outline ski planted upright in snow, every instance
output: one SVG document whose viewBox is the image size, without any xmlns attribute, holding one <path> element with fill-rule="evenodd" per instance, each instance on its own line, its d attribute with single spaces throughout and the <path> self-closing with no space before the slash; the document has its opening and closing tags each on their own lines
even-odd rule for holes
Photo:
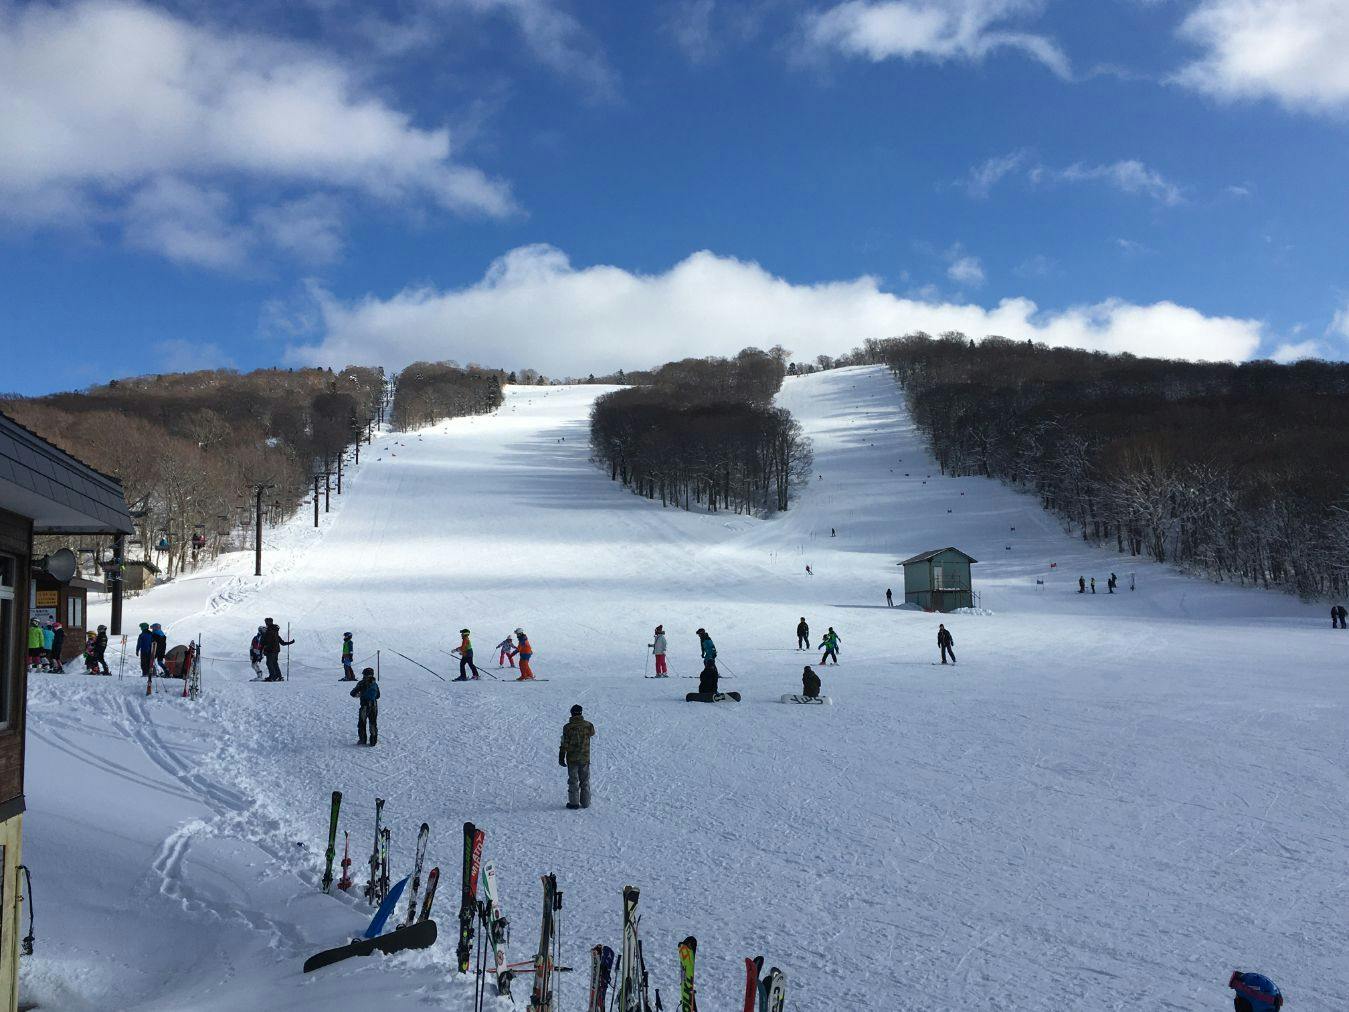
<svg viewBox="0 0 1349 1012">
<path fill-rule="evenodd" d="M 759 983 L 760 1007 L 760 1012 L 783 1012 L 785 1001 L 785 975 L 776 967 L 772 967 L 767 974 Z"/>
<path fill-rule="evenodd" d="M 420 827 L 416 845 L 413 871 L 409 891 L 409 897 L 407 913 L 404 924 L 409 925 L 415 922 L 417 913 L 417 900 L 420 889 L 422 872 L 429 835 L 429 825 L 424 822 Z"/>
<path fill-rule="evenodd" d="M 463 828 L 463 855 L 461 904 L 459 916 L 460 926 L 459 942 L 456 950 L 457 964 L 460 973 L 467 973 L 472 955 L 472 945 L 476 907 L 476 892 L 485 832 L 476 828 L 472 822 L 465 822 Z"/>
<path fill-rule="evenodd" d="M 353 884 L 350 873 L 352 862 L 349 849 L 349 832 L 344 831 L 344 846 L 343 857 L 341 862 L 342 874 L 340 879 L 337 884 L 339 889 L 346 891 L 350 890 Z"/>
<path fill-rule="evenodd" d="M 555 1012 L 554 999 L 555 951 L 557 942 L 555 934 L 557 910 L 561 907 L 561 896 L 556 887 L 556 877 L 552 874 L 542 876 L 544 898 L 539 946 L 534 959 L 534 981 L 528 1012 Z"/>
<path fill-rule="evenodd" d="M 322 890 L 325 894 L 330 892 L 333 881 L 333 865 L 336 853 L 335 849 L 336 835 L 342 796 L 342 792 L 334 790 L 331 796 L 330 821 L 327 846 L 325 853 L 326 866 L 322 881 Z"/>
<path fill-rule="evenodd" d="M 678 953 L 681 970 L 680 1012 L 697 1012 L 697 1007 L 694 980 L 697 941 L 695 937 L 689 935 L 678 945 Z"/>
<path fill-rule="evenodd" d="M 495 864 L 487 860 L 482 871 L 482 885 L 487 912 L 486 929 L 494 963 L 498 994 L 510 998 L 510 986 L 514 973 L 507 967 L 506 946 L 509 940 L 509 923 L 502 909 L 497 883 Z"/>
<path fill-rule="evenodd" d="M 746 983 L 744 997 L 743 1012 L 757 1012 L 760 974 L 762 970 L 763 956 L 751 958 L 746 958 Z"/>
<path fill-rule="evenodd" d="M 642 971 L 638 937 L 638 915 L 636 911 L 639 898 L 639 890 L 632 886 L 625 886 L 623 892 L 623 932 L 615 1006 L 612 1012 L 644 1012 L 642 998 Z"/>
<path fill-rule="evenodd" d="M 366 900 L 372 904 L 379 904 L 381 897 L 379 891 L 379 886 L 381 873 L 380 856 L 380 848 L 382 836 L 382 812 L 384 804 L 384 799 L 376 797 L 375 802 L 376 808 L 374 828 L 374 841 L 369 862 L 370 875 L 364 893 Z"/>
<path fill-rule="evenodd" d="M 426 891 L 418 918 L 419 922 L 429 919 L 437 887 L 440 872 L 438 866 L 432 868 L 428 876 Z"/>
</svg>

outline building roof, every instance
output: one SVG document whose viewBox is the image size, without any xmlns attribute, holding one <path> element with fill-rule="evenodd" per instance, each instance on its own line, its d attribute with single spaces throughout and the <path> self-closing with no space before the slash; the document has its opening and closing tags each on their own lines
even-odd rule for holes
<svg viewBox="0 0 1349 1012">
<path fill-rule="evenodd" d="M 971 563 L 977 563 L 977 560 L 960 550 L 953 547 L 948 547 L 928 551 L 915 556 L 898 564 L 904 566 L 927 561 L 938 555 L 948 552 L 954 552 L 962 556 Z"/>
<path fill-rule="evenodd" d="M 36 534 L 88 533 L 93 534 L 132 534 L 134 530 L 119 480 L 98 471 L 50 443 L 0 412 L 0 509 L 32 519 Z"/>
</svg>

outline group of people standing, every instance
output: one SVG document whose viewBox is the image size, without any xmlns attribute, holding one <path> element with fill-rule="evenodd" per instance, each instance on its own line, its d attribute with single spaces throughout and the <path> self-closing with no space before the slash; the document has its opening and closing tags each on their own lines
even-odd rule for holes
<svg viewBox="0 0 1349 1012">
<path fill-rule="evenodd" d="M 1086 593 L 1089 585 L 1091 594 L 1096 594 L 1096 579 L 1093 575 L 1089 580 L 1084 576 L 1079 576 L 1079 594 Z M 1113 594 L 1118 586 L 1118 578 L 1116 574 L 1112 572 L 1109 576 L 1106 582 L 1108 593 Z"/>
<path fill-rule="evenodd" d="M 516 628 L 513 634 L 495 646 L 499 653 L 498 668 L 508 663 L 512 669 L 516 669 L 515 658 L 519 659 L 519 674 L 516 681 L 526 681 L 535 679 L 530 662 L 534 654 L 528 636 L 522 628 Z M 474 662 L 474 651 L 469 628 L 460 629 L 461 643 L 451 653 L 460 657 L 460 674 L 454 681 L 469 681 L 469 671 L 473 680 L 480 679 L 480 674 Z"/>
<path fill-rule="evenodd" d="M 267 617 L 257 631 L 250 644 L 249 655 L 251 664 L 258 680 L 273 682 L 283 681 L 284 677 L 280 669 L 279 658 L 281 647 L 292 645 L 294 641 L 283 638 L 280 628 L 271 617 Z M 344 644 L 344 670 L 347 675 L 351 674 L 348 654 Z M 350 643 L 351 633 L 346 633 L 343 644 Z M 265 662 L 266 668 L 265 678 L 262 666 Z"/>
<path fill-rule="evenodd" d="M 41 670 L 59 673 L 63 672 L 62 654 L 65 634 L 64 628 L 60 622 L 55 620 L 42 623 L 35 617 L 30 620 L 27 637 L 28 665 L 30 670 Z"/>
<path fill-rule="evenodd" d="M 836 667 L 838 663 L 838 655 L 841 639 L 831 625 L 823 636 L 820 643 L 815 649 L 823 650 L 823 654 L 819 663 L 824 666 L 831 656 Z M 810 650 L 810 632 L 808 623 L 803 615 L 800 619 L 796 628 L 796 647 L 797 651 Z"/>
</svg>

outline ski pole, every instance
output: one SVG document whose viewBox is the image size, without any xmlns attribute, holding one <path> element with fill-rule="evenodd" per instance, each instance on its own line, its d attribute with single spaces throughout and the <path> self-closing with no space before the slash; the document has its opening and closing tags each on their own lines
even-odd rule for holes
<svg viewBox="0 0 1349 1012">
<path fill-rule="evenodd" d="M 289 680 L 290 655 L 290 645 L 288 642 L 286 649 L 286 665 L 285 676 L 286 680 Z M 286 637 L 289 641 L 291 638 L 291 629 L 290 624 L 288 621 Z"/>
<path fill-rule="evenodd" d="M 652 648 L 648 645 L 644 666 L 644 678 L 649 669 L 650 659 L 652 652 Z"/>
<path fill-rule="evenodd" d="M 432 674 L 440 680 L 445 681 L 446 679 L 430 668 L 416 661 L 404 654 L 391 648 L 391 652 L 397 655 Z"/>
</svg>

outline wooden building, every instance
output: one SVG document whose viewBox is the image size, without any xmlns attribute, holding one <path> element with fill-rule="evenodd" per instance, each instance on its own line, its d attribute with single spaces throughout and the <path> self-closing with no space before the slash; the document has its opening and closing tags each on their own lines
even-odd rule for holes
<svg viewBox="0 0 1349 1012">
<path fill-rule="evenodd" d="M 27 671 L 25 630 L 31 608 L 37 608 L 38 581 L 31 575 L 34 534 L 132 534 L 133 528 L 120 482 L 82 463 L 0 413 L 0 870 L 0 1008 L 14 1012 L 18 1006 L 18 964 L 22 897 L 18 870 L 21 863 L 22 819 L 25 810 L 24 773 Z M 54 607 L 62 607 L 59 589 Z"/>
<path fill-rule="evenodd" d="M 959 608 L 976 607 L 977 596 L 972 587 L 971 565 L 978 561 L 953 546 L 925 552 L 898 564 L 904 567 L 905 601 L 917 605 L 927 611 L 950 612 Z"/>
<path fill-rule="evenodd" d="M 86 620 L 87 596 L 89 591 L 101 592 L 106 589 L 104 583 L 84 579 L 77 576 L 65 581 L 60 580 L 35 565 L 32 571 L 33 583 L 32 587 L 33 595 L 28 615 L 38 618 L 42 625 L 54 619 L 60 621 L 66 631 L 61 658 L 63 663 L 81 655 L 83 651 L 85 634 L 88 629 Z"/>
</svg>

